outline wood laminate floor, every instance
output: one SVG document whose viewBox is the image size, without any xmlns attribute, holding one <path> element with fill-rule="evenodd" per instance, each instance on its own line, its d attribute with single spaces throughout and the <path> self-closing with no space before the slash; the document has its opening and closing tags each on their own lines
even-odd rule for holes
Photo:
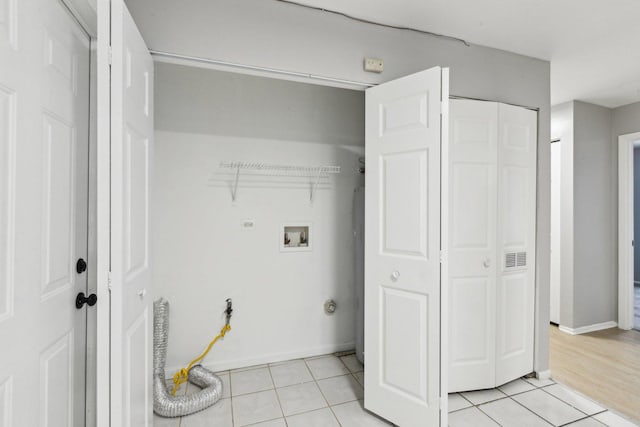
<svg viewBox="0 0 640 427">
<path fill-rule="evenodd" d="M 640 330 L 625 331 L 615 328 L 574 336 L 562 332 L 555 326 L 550 326 L 550 366 L 553 379 L 567 385 L 589 397 L 618 412 L 631 418 L 640 424 Z"/>
</svg>

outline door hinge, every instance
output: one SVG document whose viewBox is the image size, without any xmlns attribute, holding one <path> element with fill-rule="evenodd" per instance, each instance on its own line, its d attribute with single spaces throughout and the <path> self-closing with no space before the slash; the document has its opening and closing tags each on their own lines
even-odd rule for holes
<svg viewBox="0 0 640 427">
<path fill-rule="evenodd" d="M 111 271 L 109 271 L 108 274 L 107 279 L 108 291 L 111 292 L 112 288 Z"/>
<path fill-rule="evenodd" d="M 112 48 L 113 47 L 109 46 L 107 52 L 108 63 L 111 67 L 113 61 Z"/>
<path fill-rule="evenodd" d="M 441 249 L 439 256 L 440 258 L 440 262 L 441 264 L 444 263 L 446 254 L 444 250 L 443 252 Z"/>
</svg>

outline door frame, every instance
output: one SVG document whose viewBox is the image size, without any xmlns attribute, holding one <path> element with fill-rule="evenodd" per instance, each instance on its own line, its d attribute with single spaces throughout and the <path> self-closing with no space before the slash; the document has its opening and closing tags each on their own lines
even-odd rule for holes
<svg viewBox="0 0 640 427">
<path fill-rule="evenodd" d="M 634 142 L 640 141 L 640 132 L 619 135 L 618 140 L 618 328 L 628 330 L 633 329 L 634 307 L 633 302 L 634 282 L 634 249 L 633 245 L 634 219 L 634 167 L 633 160 Z"/>
<path fill-rule="evenodd" d="M 96 373 L 96 427 L 111 427 L 111 379 L 110 360 L 111 348 L 110 343 L 111 329 L 110 314 L 111 310 L 110 299 L 111 280 L 110 275 L 110 171 L 111 119 L 110 115 L 111 107 L 111 67 L 110 63 L 111 39 L 111 1 L 97 1 L 96 79 L 96 132 L 97 136 L 95 169 L 93 172 L 96 176 L 95 196 L 96 209 L 95 228 L 97 261 L 96 266 L 97 286 L 96 293 L 98 297 L 96 327 L 97 342 Z"/>
<path fill-rule="evenodd" d="M 110 114 L 98 114 L 102 111 L 111 111 L 110 94 L 110 50 L 111 38 L 110 29 L 111 1 L 96 1 L 96 11 L 84 0 L 57 0 L 62 2 L 89 36 L 91 45 L 90 62 L 90 91 L 89 114 L 90 120 L 89 159 L 88 268 L 88 292 L 98 295 L 98 301 L 94 310 L 89 311 L 87 322 L 86 415 L 86 426 L 91 427 L 111 427 L 110 383 L 110 337 L 111 333 L 110 316 L 110 199 Z"/>
<path fill-rule="evenodd" d="M 87 231 L 87 296 L 93 293 L 98 294 L 97 266 L 98 258 L 96 250 L 97 233 L 96 228 L 97 209 L 96 202 L 97 193 L 96 189 L 97 135 L 97 87 L 96 83 L 97 69 L 96 53 L 97 49 L 97 36 L 96 32 L 97 16 L 88 2 L 76 0 L 53 0 L 59 2 L 61 6 L 66 9 L 89 39 L 89 89 L 88 158 Z M 97 401 L 97 358 L 100 353 L 97 346 L 97 315 L 103 308 L 104 304 L 97 304 L 94 310 L 87 306 L 85 349 L 85 409 L 85 426 L 90 427 L 96 427 Z"/>
<path fill-rule="evenodd" d="M 560 236 L 555 236 L 558 241 L 558 246 L 560 249 L 556 255 L 554 255 L 550 245 L 551 251 L 550 258 L 551 256 L 550 265 L 550 293 L 550 323 L 560 325 L 560 315 L 558 312 L 557 322 L 554 322 L 552 318 L 551 307 L 551 301 L 553 300 L 552 289 L 553 277 L 551 277 L 553 260 L 554 256 L 558 257 L 558 268 L 560 265 L 561 249 Z M 552 234 L 553 232 L 553 225 L 554 221 L 553 216 L 553 183 L 551 184 L 550 201 L 551 212 L 550 221 L 550 228 Z M 562 290 L 561 283 L 561 276 L 558 285 L 558 294 L 557 305 L 560 306 Z M 550 145 L 563 143 L 561 138 L 551 138 Z M 553 180 L 553 153 L 550 151 L 551 162 L 550 160 L 551 178 Z M 561 228 L 561 220 L 562 216 L 560 207 L 558 207 L 558 218 L 556 219 L 560 228 Z M 561 164 L 562 155 L 561 150 L 562 146 L 560 145 L 559 161 L 560 163 L 559 168 L 562 169 L 562 162 Z M 561 175 L 560 180 L 559 185 L 562 186 Z M 561 198 L 561 186 L 559 190 Z"/>
</svg>

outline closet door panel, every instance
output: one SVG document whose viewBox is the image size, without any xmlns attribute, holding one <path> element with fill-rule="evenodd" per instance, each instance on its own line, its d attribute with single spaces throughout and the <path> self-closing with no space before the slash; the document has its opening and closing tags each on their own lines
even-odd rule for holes
<svg viewBox="0 0 640 427">
<path fill-rule="evenodd" d="M 537 112 L 521 107 L 499 104 L 499 131 L 498 168 L 501 172 L 498 177 L 497 256 L 502 262 L 498 272 L 497 291 L 496 385 L 500 385 L 533 371 L 533 351 L 535 276 L 536 164 Z"/>
<path fill-rule="evenodd" d="M 449 369 L 449 392 L 493 387 L 495 379 L 495 290 L 496 264 L 495 260 L 496 212 L 497 105 L 493 103 L 467 100 L 451 100 L 449 179 L 451 189 L 449 215 L 450 226 L 449 241 L 449 334 L 450 346 Z"/>
<path fill-rule="evenodd" d="M 448 100 L 440 98 L 446 93 L 447 70 L 434 68 L 368 89 L 366 93 L 366 142 L 367 172 L 365 212 L 365 355 L 367 366 L 365 373 L 365 408 L 398 425 L 415 426 L 446 424 L 446 417 L 441 414 L 440 365 L 441 268 L 440 257 L 440 154 L 442 126 L 446 126 L 446 109 L 441 110 Z"/>
<path fill-rule="evenodd" d="M 464 277 L 451 280 L 450 285 L 449 327 L 452 332 L 450 336 L 450 371 L 456 374 L 455 378 L 450 376 L 449 392 L 488 388 L 494 379 L 494 329 L 495 319 L 493 315 L 494 299 L 493 283 L 485 277 Z"/>
<path fill-rule="evenodd" d="M 505 275 L 500 281 L 499 289 L 498 304 L 504 308 L 499 314 L 498 331 L 499 338 L 497 353 L 503 358 L 508 358 L 523 357 L 528 348 L 527 341 L 529 321 L 520 313 L 527 312 L 527 302 L 528 294 L 526 273 L 514 273 L 516 274 Z M 500 365 L 497 369 L 498 374 L 501 372 Z M 508 379 L 505 377 L 505 381 L 509 381 L 514 378 Z"/>
</svg>

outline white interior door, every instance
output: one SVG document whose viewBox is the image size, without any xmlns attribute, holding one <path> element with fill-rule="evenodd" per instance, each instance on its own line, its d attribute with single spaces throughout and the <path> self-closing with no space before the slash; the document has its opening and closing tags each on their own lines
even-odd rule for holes
<svg viewBox="0 0 640 427">
<path fill-rule="evenodd" d="M 450 100 L 449 189 L 449 309 L 449 392 L 490 388 L 495 387 L 496 297 L 496 243 L 498 104 L 494 102 L 487 102 L 467 100 Z"/>
<path fill-rule="evenodd" d="M 499 104 L 498 161 L 498 178 L 497 255 L 501 262 L 496 284 L 496 321 L 496 385 L 503 384 L 533 371 L 534 317 L 535 288 L 536 187 L 537 132 L 537 112 L 513 105 Z"/>
<path fill-rule="evenodd" d="M 87 308 L 75 309 L 75 299 L 79 292 L 87 292 L 86 272 L 76 273 L 77 258 L 87 259 L 87 213 L 89 114 L 89 39 L 58 0 L 0 0 L 0 343 L 0 426 L 85 426 L 85 344 Z"/>
<path fill-rule="evenodd" d="M 440 323 L 440 174 L 441 126 L 447 126 L 446 115 L 441 116 L 443 103 L 448 103 L 448 71 L 437 67 L 366 90 L 366 148 L 367 166 L 365 220 L 365 408 L 403 427 L 440 425 Z M 446 426 L 446 412 L 443 417 Z"/>
<path fill-rule="evenodd" d="M 153 146 L 153 62 L 145 44 L 122 0 L 111 0 L 111 21 L 112 64 L 111 75 L 111 350 L 111 425 L 132 426 L 146 426 L 152 424 L 152 302 L 149 247 L 149 209 L 151 165 Z"/>
<path fill-rule="evenodd" d="M 560 294 L 561 272 L 561 247 L 560 243 L 561 223 L 561 141 L 551 142 L 551 228 L 550 241 L 551 249 L 550 272 L 550 321 L 556 324 L 560 325 Z"/>
</svg>

